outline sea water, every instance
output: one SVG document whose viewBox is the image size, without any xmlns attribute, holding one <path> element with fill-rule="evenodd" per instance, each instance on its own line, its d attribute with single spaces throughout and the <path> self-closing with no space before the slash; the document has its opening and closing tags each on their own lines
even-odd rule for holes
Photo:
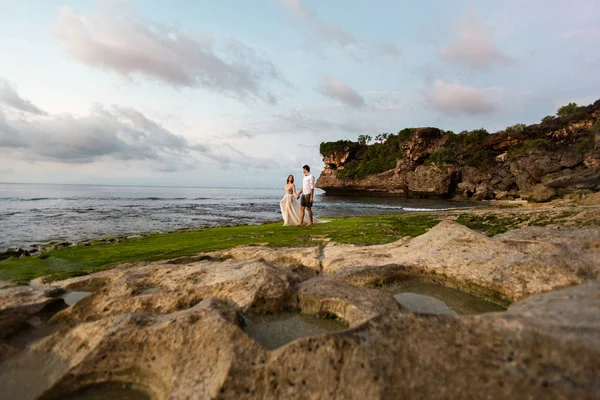
<svg viewBox="0 0 600 400">
<path fill-rule="evenodd" d="M 73 242 L 113 235 L 129 235 L 140 232 L 161 232 L 178 229 L 243 224 L 255 224 L 281 220 L 279 202 L 283 195 L 283 188 L 262 189 L 232 188 L 151 187 L 35 184 L 0 184 L 0 252 L 10 247 L 26 247 L 51 241 L 64 241 Z M 314 214 L 317 218 L 359 215 L 368 215 L 462 208 L 469 206 L 464 203 L 441 200 L 424 200 L 389 197 L 350 197 L 328 196 L 318 188 L 315 193 Z"/>
</svg>

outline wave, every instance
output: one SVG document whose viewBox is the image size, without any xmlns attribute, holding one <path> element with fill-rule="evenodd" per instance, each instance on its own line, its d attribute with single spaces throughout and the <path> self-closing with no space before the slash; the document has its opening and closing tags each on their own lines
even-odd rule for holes
<svg viewBox="0 0 600 400">
<path fill-rule="evenodd" d="M 406 207 L 405 206 L 404 211 L 411 212 L 417 212 L 436 211 L 446 211 L 450 209 L 448 208 L 434 208 L 436 207 L 428 208 L 420 208 L 410 207 Z"/>
<path fill-rule="evenodd" d="M 0 197 L 0 201 L 35 201 L 50 200 L 55 199 L 57 198 L 47 197 L 35 197 L 31 198 L 11 197 Z"/>
</svg>

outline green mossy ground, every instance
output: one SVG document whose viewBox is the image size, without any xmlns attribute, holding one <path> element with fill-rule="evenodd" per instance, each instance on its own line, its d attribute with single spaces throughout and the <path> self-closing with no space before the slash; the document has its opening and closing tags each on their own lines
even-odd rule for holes
<svg viewBox="0 0 600 400">
<path fill-rule="evenodd" d="M 247 225 L 179 231 L 128 239 L 114 243 L 91 241 L 91 245 L 81 245 L 53 250 L 38 256 L 8 259 L 0 262 L 0 281 L 11 281 L 16 284 L 26 284 L 29 280 L 46 275 L 57 280 L 83 275 L 109 268 L 117 264 L 161 260 L 232 248 L 241 245 L 261 244 L 274 247 L 291 246 L 319 246 L 327 241 L 361 245 L 371 245 L 389 243 L 406 236 L 415 237 L 422 234 L 446 217 L 450 217 L 459 223 L 489 236 L 495 235 L 526 226 L 600 227 L 600 218 L 572 219 L 581 211 L 577 210 L 546 211 L 508 211 L 499 208 L 482 213 L 473 209 L 468 212 L 448 213 L 427 213 L 366 216 L 331 219 L 328 223 L 318 224 L 311 227 L 283 227 L 280 222 L 254 226 Z"/>
<path fill-rule="evenodd" d="M 230 248 L 241 245 L 264 244 L 275 247 L 288 246 L 317 246 L 327 240 L 343 243 L 366 245 L 389 243 L 405 236 L 416 237 L 440 221 L 435 216 L 423 214 L 371 216 L 332 219 L 330 222 L 309 227 L 283 227 L 280 222 L 254 226 L 238 226 L 154 234 L 144 238 L 128 239 L 118 243 L 103 243 L 86 246 L 81 245 L 53 250 L 38 257 L 10 258 L 0 262 L 0 280 L 11 280 L 18 283 L 24 283 L 39 276 L 51 276 L 58 280 L 95 272 L 121 263 L 159 260 Z"/>
</svg>

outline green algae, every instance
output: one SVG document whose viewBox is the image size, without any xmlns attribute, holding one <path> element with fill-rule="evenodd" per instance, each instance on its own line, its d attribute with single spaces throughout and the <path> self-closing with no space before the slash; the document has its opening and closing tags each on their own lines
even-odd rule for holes
<svg viewBox="0 0 600 400">
<path fill-rule="evenodd" d="M 397 214 L 390 215 L 336 218 L 322 224 L 316 224 L 310 227 L 284 227 L 280 222 L 254 226 L 242 225 L 238 226 L 179 231 L 164 233 L 154 233 L 142 238 L 124 239 L 115 243 L 99 243 L 55 249 L 38 257 L 10 258 L 0 262 L 0 280 L 11 281 L 23 284 L 34 278 L 45 276 L 58 280 L 92 273 L 121 263 L 152 261 L 167 259 L 232 248 L 241 245 L 261 244 L 274 247 L 291 246 L 317 246 L 329 241 L 361 245 L 372 245 L 392 242 L 406 236 L 414 237 L 422 234 L 440 221 L 435 215 L 421 214 Z"/>
</svg>

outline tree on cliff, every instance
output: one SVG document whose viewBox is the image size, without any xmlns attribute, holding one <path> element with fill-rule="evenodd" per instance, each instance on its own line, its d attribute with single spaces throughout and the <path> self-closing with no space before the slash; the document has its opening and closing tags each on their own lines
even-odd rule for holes
<svg viewBox="0 0 600 400">
<path fill-rule="evenodd" d="M 368 145 L 372 139 L 373 138 L 369 135 L 360 135 L 358 138 L 358 143 L 361 145 Z"/>
</svg>

